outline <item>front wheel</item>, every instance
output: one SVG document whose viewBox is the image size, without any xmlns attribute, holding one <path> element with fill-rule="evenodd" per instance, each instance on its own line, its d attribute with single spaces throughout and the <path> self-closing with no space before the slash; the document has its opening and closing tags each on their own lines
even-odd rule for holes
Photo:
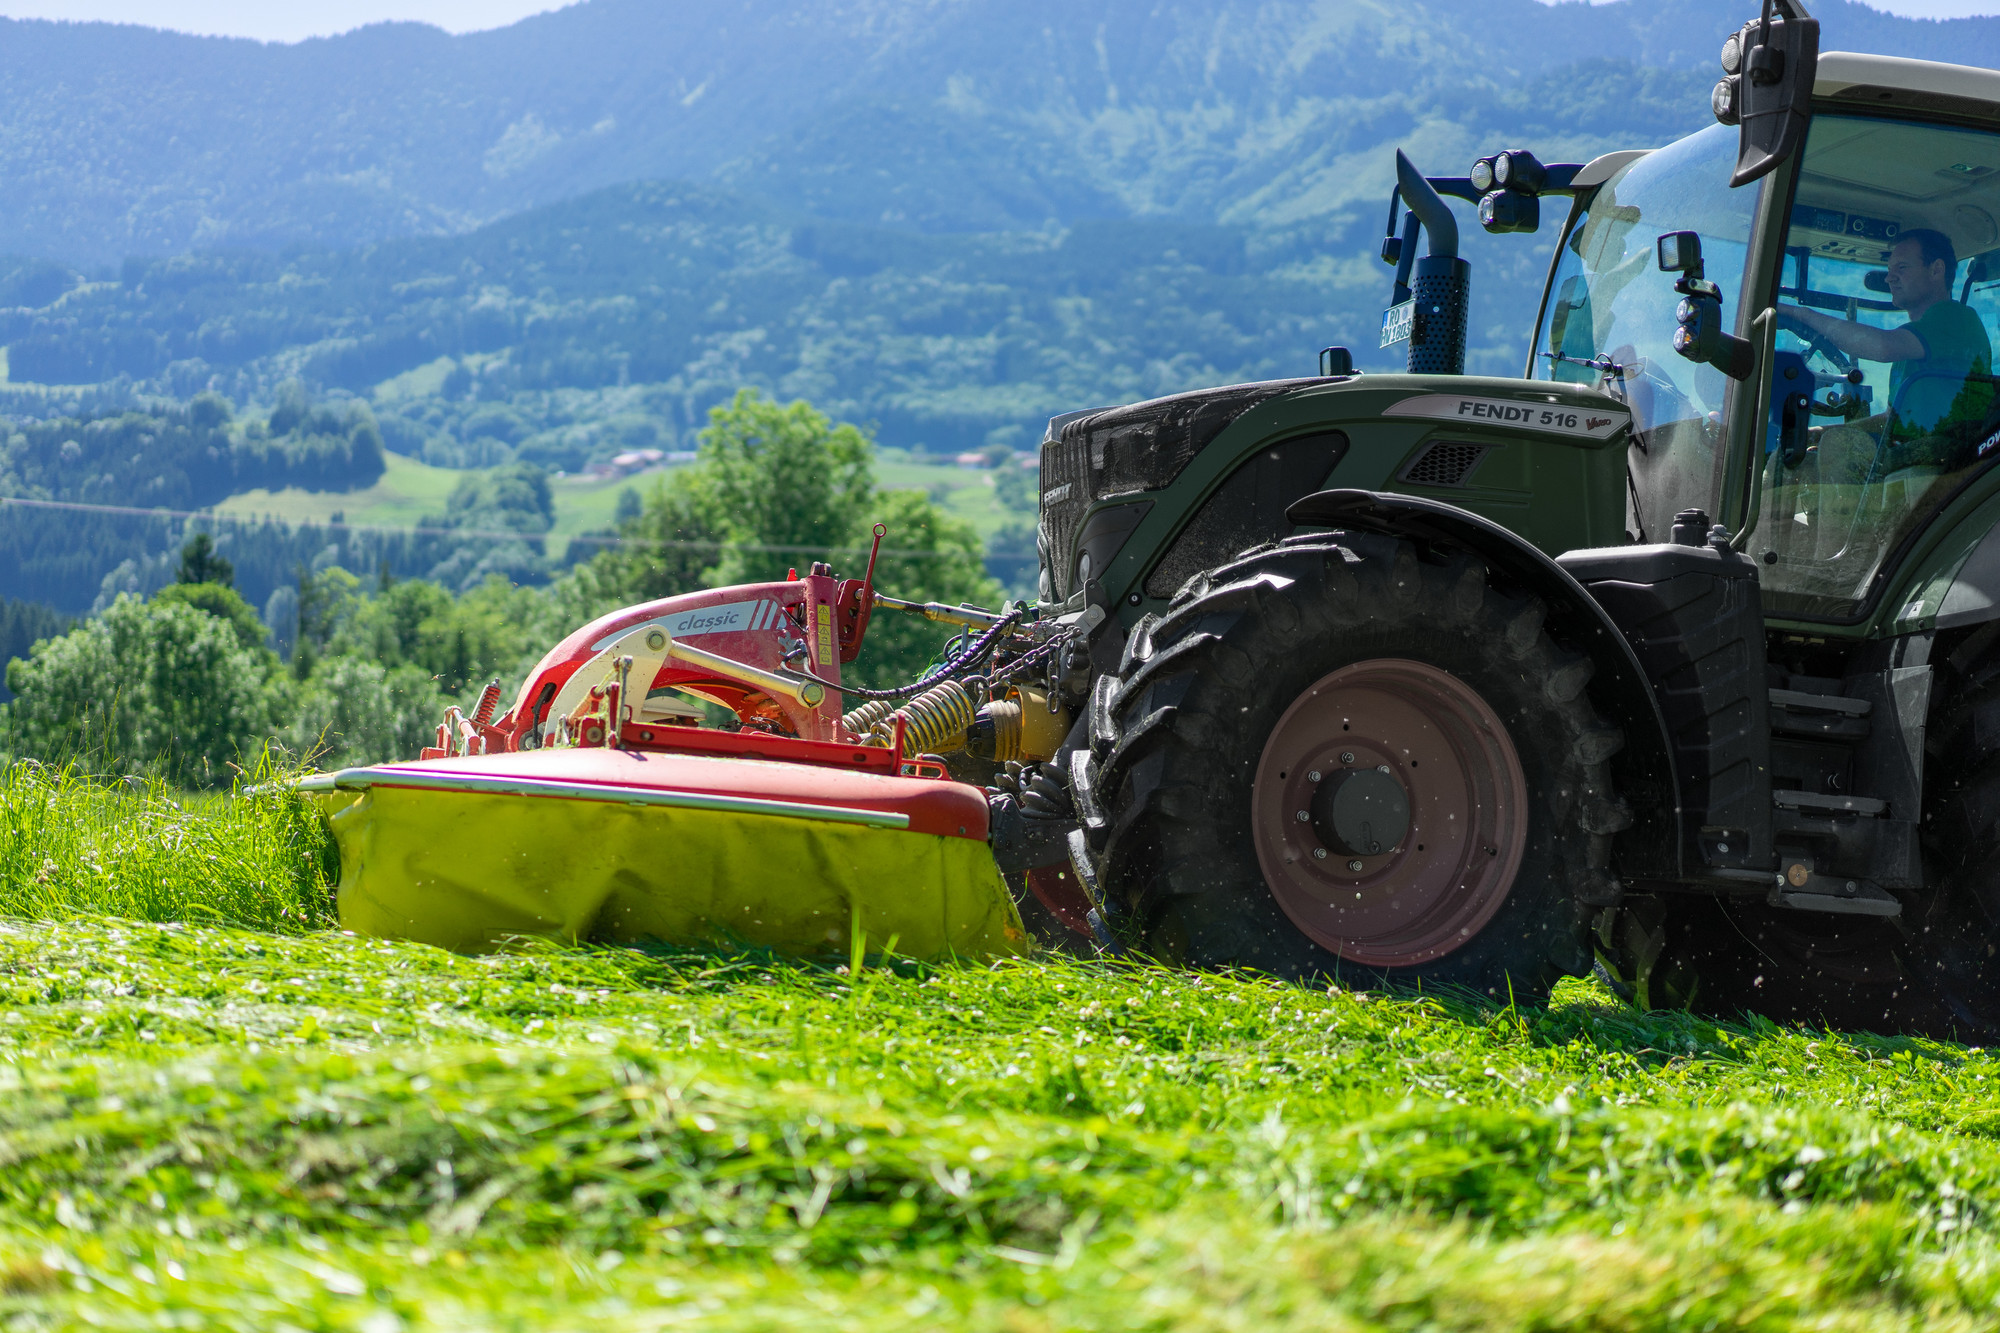
<svg viewBox="0 0 2000 1333">
<path fill-rule="evenodd" d="M 1092 701 L 1093 756 L 1086 766 L 1102 894 L 1127 939 L 1152 956 L 1200 966 L 1244 966 L 1288 976 L 1330 976 L 1368 984 L 1426 982 L 1533 1000 L 1590 963 L 1585 926 L 1618 892 L 1607 870 L 1611 836 L 1631 818 L 1610 790 L 1605 764 L 1623 738 L 1597 716 L 1584 693 L 1592 663 L 1558 648 L 1543 629 L 1541 604 L 1492 589 L 1484 564 L 1468 555 L 1425 561 L 1408 542 L 1312 537 L 1257 551 L 1184 587 L 1164 619 L 1137 625 L 1121 672 L 1100 682 Z"/>
</svg>

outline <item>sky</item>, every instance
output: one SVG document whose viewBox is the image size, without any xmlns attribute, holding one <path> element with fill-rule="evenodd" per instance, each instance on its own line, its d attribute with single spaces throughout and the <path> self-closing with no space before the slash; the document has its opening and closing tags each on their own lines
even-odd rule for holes
<svg viewBox="0 0 2000 1333">
<path fill-rule="evenodd" d="M 373 22 L 397 19 L 425 22 L 456 33 L 504 26 L 532 14 L 560 7 L 575 0 L 0 0 L 0 16 L 133 23 L 207 35 L 222 35 L 288 42 L 343 32 Z M 1909 17 L 1945 18 L 2000 13 L 2000 0 L 1863 0 L 1876 8 Z"/>
<path fill-rule="evenodd" d="M 573 0 L 0 0 L 0 16 L 141 24 L 199 34 L 248 37 L 266 41 L 290 42 L 339 33 L 370 23 L 392 20 L 417 20 L 457 33 L 505 26 L 533 14 L 559 8 Z"/>
</svg>

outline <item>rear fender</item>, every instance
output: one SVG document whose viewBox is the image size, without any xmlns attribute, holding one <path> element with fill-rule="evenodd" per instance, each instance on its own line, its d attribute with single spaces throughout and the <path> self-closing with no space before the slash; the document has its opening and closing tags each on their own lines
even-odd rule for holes
<svg viewBox="0 0 2000 1333">
<path fill-rule="evenodd" d="M 1620 629 L 1586 588 L 1539 549 L 1493 521 L 1452 505 L 1405 495 L 1343 489 L 1317 492 L 1293 503 L 1285 514 L 1294 524 L 1393 536 L 1439 551 L 1468 550 L 1483 558 L 1500 589 L 1541 599 L 1547 610 L 1545 626 L 1559 644 L 1588 656 L 1597 667 L 1588 692 L 1602 714 L 1624 731 L 1625 747 L 1609 761 L 1617 792 L 1630 803 L 1636 823 L 1617 837 L 1616 861 L 1627 878 L 1678 878 L 1682 875 L 1678 779 L 1664 719 L 1645 671 Z"/>
</svg>

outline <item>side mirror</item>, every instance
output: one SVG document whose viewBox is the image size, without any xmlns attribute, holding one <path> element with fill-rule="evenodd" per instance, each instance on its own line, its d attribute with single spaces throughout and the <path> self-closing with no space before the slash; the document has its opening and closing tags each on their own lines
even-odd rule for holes
<svg viewBox="0 0 2000 1333">
<path fill-rule="evenodd" d="M 1738 160 L 1731 179 L 1732 187 L 1750 183 L 1769 173 L 1797 148 L 1809 121 L 1819 42 L 1819 25 L 1796 0 L 1765 0 L 1763 15 L 1726 39 L 1720 57 L 1725 76 L 1712 90 L 1712 110 L 1720 123 L 1740 126 Z"/>
<path fill-rule="evenodd" d="M 1885 270 L 1870 270 L 1863 277 L 1864 286 L 1869 290 L 1886 294 L 1890 290 Z"/>
<path fill-rule="evenodd" d="M 1704 276 L 1701 240 L 1698 233 L 1690 231 L 1661 234 L 1657 240 L 1657 260 L 1660 271 L 1683 273 L 1698 280 Z"/>
<path fill-rule="evenodd" d="M 1682 273 L 1673 288 L 1683 296 L 1676 313 L 1679 326 L 1672 337 L 1675 351 L 1692 362 L 1711 365 L 1737 381 L 1748 379 L 1755 366 L 1755 353 L 1752 344 L 1721 329 L 1721 290 L 1704 278 L 1700 236 L 1692 231 L 1661 234 L 1657 240 L 1657 264 L 1662 271 Z"/>
</svg>

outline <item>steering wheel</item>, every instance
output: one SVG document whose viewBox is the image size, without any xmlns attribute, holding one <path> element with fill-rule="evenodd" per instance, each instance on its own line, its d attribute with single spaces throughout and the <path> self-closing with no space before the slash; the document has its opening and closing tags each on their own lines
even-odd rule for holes
<svg viewBox="0 0 2000 1333">
<path fill-rule="evenodd" d="M 1780 311 L 1780 324 L 1801 341 L 1808 360 L 1815 355 L 1821 357 L 1844 375 L 1856 369 L 1854 360 L 1807 323 Z"/>
</svg>

